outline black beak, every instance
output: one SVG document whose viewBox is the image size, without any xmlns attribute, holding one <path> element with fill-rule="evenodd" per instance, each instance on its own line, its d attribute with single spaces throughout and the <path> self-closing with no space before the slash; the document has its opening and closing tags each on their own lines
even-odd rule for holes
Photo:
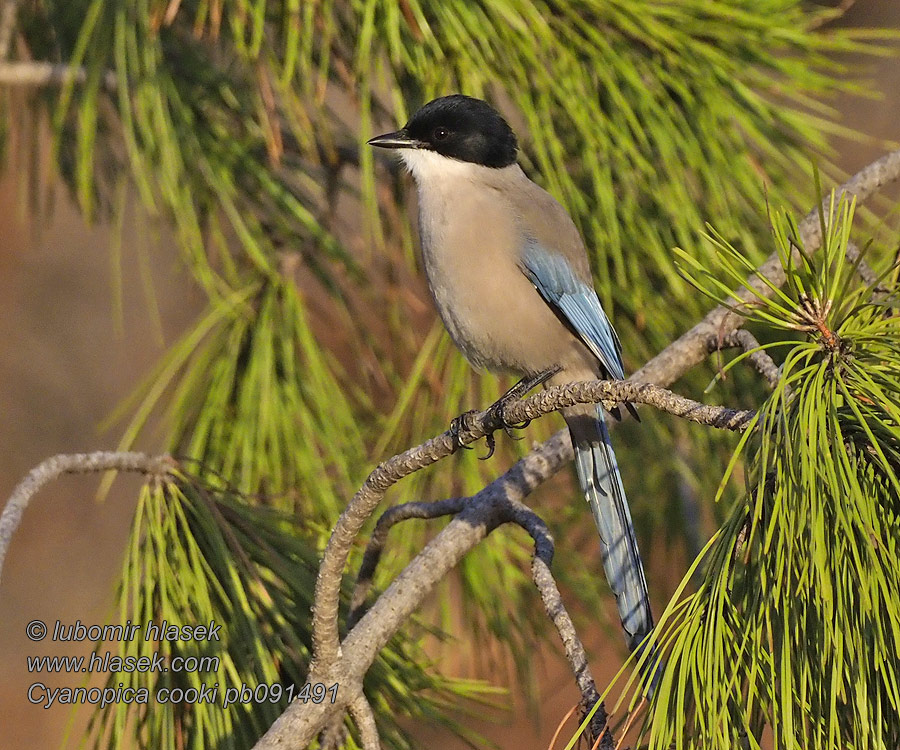
<svg viewBox="0 0 900 750">
<path fill-rule="evenodd" d="M 423 145 L 420 141 L 410 138 L 405 129 L 377 136 L 367 141 L 368 145 L 384 148 L 390 148 L 394 149 L 401 148 L 419 148 Z"/>
</svg>

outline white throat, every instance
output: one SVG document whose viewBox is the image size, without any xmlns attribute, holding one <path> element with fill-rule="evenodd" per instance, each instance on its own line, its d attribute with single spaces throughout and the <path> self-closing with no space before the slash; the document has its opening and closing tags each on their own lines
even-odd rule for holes
<svg viewBox="0 0 900 750">
<path fill-rule="evenodd" d="M 528 180 L 516 161 L 507 167 L 490 167 L 445 156 L 427 149 L 402 149 L 399 154 L 404 164 L 413 176 L 419 188 L 429 188 L 438 182 L 456 182 L 461 181 L 478 183 L 496 187 L 506 184 L 514 184 L 520 180 Z"/>
<path fill-rule="evenodd" d="M 404 164 L 413 176 L 418 184 L 430 183 L 436 180 L 443 180 L 454 177 L 472 180 L 488 171 L 495 171 L 488 167 L 447 157 L 433 151 L 424 149 L 402 149 L 399 153 Z"/>
</svg>

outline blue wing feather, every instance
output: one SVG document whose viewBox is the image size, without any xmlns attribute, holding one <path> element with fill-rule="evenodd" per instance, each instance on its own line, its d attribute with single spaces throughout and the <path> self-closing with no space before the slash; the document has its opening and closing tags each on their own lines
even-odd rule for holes
<svg viewBox="0 0 900 750">
<path fill-rule="evenodd" d="M 624 369 L 621 358 L 621 345 L 593 287 L 579 279 L 564 256 L 545 249 L 535 241 L 529 241 L 522 256 L 522 269 L 548 304 L 562 312 L 582 340 L 600 361 L 610 377 L 624 380 Z"/>
</svg>

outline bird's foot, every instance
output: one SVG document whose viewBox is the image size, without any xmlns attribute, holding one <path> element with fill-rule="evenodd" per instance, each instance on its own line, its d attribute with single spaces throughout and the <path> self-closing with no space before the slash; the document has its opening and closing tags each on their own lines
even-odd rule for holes
<svg viewBox="0 0 900 750">
<path fill-rule="evenodd" d="M 524 378 L 506 392 L 486 410 L 489 417 L 486 427 L 485 441 L 488 451 L 486 455 L 478 458 L 485 461 L 493 456 L 496 446 L 495 432 L 501 428 L 510 437 L 515 440 L 519 440 L 523 437 L 515 435 L 512 431 L 522 429 L 530 425 L 531 419 L 516 423 L 510 423 L 505 416 L 505 410 L 508 405 L 522 397 L 533 388 L 543 383 L 559 371 L 557 366 L 530 377 Z M 461 434 L 473 431 L 476 424 L 475 417 L 480 413 L 476 410 L 468 411 L 453 419 L 450 426 L 450 432 L 456 448 L 471 448 L 461 442 Z"/>
<path fill-rule="evenodd" d="M 475 417 L 481 413 L 477 410 L 469 410 L 452 419 L 449 427 L 449 431 L 454 444 L 454 450 L 463 449 L 471 450 L 472 446 L 467 445 L 462 442 L 462 435 L 469 432 L 473 431 L 476 423 Z"/>
<path fill-rule="evenodd" d="M 491 458 L 495 451 L 496 441 L 493 433 L 500 428 L 513 440 L 521 440 L 523 436 L 516 435 L 512 430 L 520 430 L 526 428 L 532 420 L 527 420 L 516 423 L 510 423 L 505 416 L 505 410 L 508 405 L 520 398 L 520 394 L 509 391 L 502 396 L 488 408 L 489 420 L 489 432 L 485 437 L 488 453 L 480 458 L 484 460 Z"/>
<path fill-rule="evenodd" d="M 479 457 L 482 461 L 486 461 L 494 455 L 494 451 L 497 447 L 497 440 L 493 435 L 498 430 L 502 430 L 514 440 L 521 440 L 521 436 L 513 434 L 512 430 L 519 430 L 527 426 L 531 420 L 517 424 L 510 424 L 504 419 L 503 412 L 507 403 L 516 399 L 508 399 L 504 398 L 499 399 L 488 407 L 488 423 L 484 425 L 487 430 L 484 438 L 488 451 L 485 455 Z M 471 450 L 472 446 L 463 444 L 462 435 L 475 430 L 478 415 L 482 413 L 475 408 L 470 411 L 464 412 L 450 422 L 450 436 L 453 440 L 455 450 L 462 448 Z"/>
<path fill-rule="evenodd" d="M 473 446 L 464 444 L 462 438 L 464 434 L 473 432 L 477 425 L 477 418 L 481 412 L 477 410 L 470 410 L 454 418 L 451 422 L 449 429 L 456 450 L 461 448 L 471 450 Z M 484 437 L 488 451 L 485 456 L 480 456 L 480 460 L 487 460 L 494 454 L 496 446 L 495 431 L 502 428 L 509 434 L 510 427 L 503 422 L 502 411 L 503 405 L 498 401 L 487 410 L 489 414 L 489 420 L 486 426 L 487 432 Z"/>
</svg>

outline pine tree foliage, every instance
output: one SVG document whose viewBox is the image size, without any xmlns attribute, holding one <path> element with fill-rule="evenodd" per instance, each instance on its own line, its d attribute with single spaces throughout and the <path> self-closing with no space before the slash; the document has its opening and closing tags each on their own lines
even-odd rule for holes
<svg viewBox="0 0 900 750">
<path fill-rule="evenodd" d="M 79 65 L 85 76 L 26 98 L 29 111 L 48 114 L 56 132 L 52 159 L 88 217 L 121 211 L 123 186 L 135 189 L 146 212 L 174 227 L 185 267 L 207 299 L 206 311 L 169 350 L 119 415 L 128 419 L 122 446 L 130 445 L 155 414 L 165 416 L 167 446 L 202 461 L 202 483 L 220 491 L 233 484 L 246 504 L 295 512 L 299 543 L 311 553 L 321 545 L 336 515 L 374 462 L 445 428 L 453 415 L 493 400 L 504 383 L 473 376 L 425 307 L 407 216 L 408 182 L 361 144 L 381 129 L 392 129 L 428 98 L 456 90 L 489 98 L 505 110 L 521 136 L 524 167 L 566 205 L 583 231 L 594 262 L 597 288 L 622 337 L 628 368 L 637 366 L 700 316 L 704 304 L 672 267 L 670 247 L 681 245 L 707 267 L 716 255 L 697 230 L 709 218 L 754 261 L 762 251 L 757 210 L 765 201 L 806 205 L 813 195 L 798 193 L 794 172 L 810 151 L 827 152 L 832 113 L 822 101 L 838 90 L 861 90 L 838 79 L 837 52 L 877 52 L 878 33 L 829 29 L 834 10 L 815 10 L 799 0 L 558 0 L 317 0 L 22 0 L 17 17 L 23 58 Z M 524 671 L 542 627 L 525 567 L 528 549 L 516 535 L 497 535 L 466 558 L 459 569 L 464 623 L 475 632 L 487 631 L 511 649 Z M 672 422 L 654 420 L 622 429 L 620 455 L 638 521 L 677 517 L 677 480 L 685 478 L 710 497 L 733 449 L 727 438 L 696 430 L 679 448 L 682 462 L 649 466 L 640 457 L 675 455 Z M 407 499 L 473 493 L 525 447 L 504 441 L 492 463 L 465 452 L 450 469 L 417 473 L 402 488 Z M 173 614 L 196 614 L 190 588 L 230 580 L 232 563 L 224 555 L 207 558 L 208 569 L 161 567 L 158 580 L 184 577 L 163 600 L 152 586 L 128 606 L 171 606 Z M 373 685 L 380 722 L 419 703 L 419 695 L 397 678 L 421 637 L 418 631 L 387 649 L 384 682 Z M 556 572 L 592 612 L 607 593 L 596 568 L 560 544 Z M 225 726 L 178 716 L 178 731 L 140 737 L 143 747 L 215 746 Z M 390 537 L 395 554 L 382 565 L 379 581 L 387 582 L 428 534 L 425 525 L 403 524 Z M 585 538 L 588 521 L 581 502 L 558 503 L 551 521 L 557 539 Z M 761 395 L 757 381 L 736 369 L 723 398 L 750 404 Z M 167 541 L 174 559 L 189 560 L 199 528 L 186 523 Z M 447 587 L 440 600 L 439 624 L 459 628 Z M 25 111 L 21 92 L 2 91 L 4 111 Z M 546 436 L 552 425 L 538 424 L 528 437 Z M 304 621 L 296 620 L 299 641 L 309 643 Z M 702 384 L 704 374 L 686 379 L 685 388 Z M 150 531 L 136 525 L 134 546 Z M 126 566 L 126 581 L 143 580 Z"/>
<path fill-rule="evenodd" d="M 780 381 L 744 436 L 723 479 L 717 499 L 723 497 L 738 459 L 746 463 L 746 494 L 732 505 L 726 520 L 695 565 L 703 564 L 702 582 L 694 594 L 674 598 L 659 623 L 656 636 L 666 663 L 648 714 L 646 737 L 649 748 L 761 748 L 765 733 L 771 733 L 772 747 L 826 750 L 897 747 L 900 740 L 900 662 L 896 646 L 900 632 L 900 392 L 900 295 L 896 263 L 871 284 L 862 283 L 847 255 L 854 205 L 832 198 L 823 214 L 823 246 L 815 257 L 805 252 L 789 213 L 773 216 L 773 239 L 788 275 L 786 289 L 738 305 L 731 293 L 755 268 L 744 253 L 712 230 L 709 237 L 720 262 L 711 270 L 681 251 L 682 270 L 699 288 L 780 338 L 766 346 L 780 357 Z M 803 335 L 785 339 L 785 332 Z"/>
<path fill-rule="evenodd" d="M 270 508 L 254 506 L 229 491 L 210 493 L 191 476 L 180 475 L 165 483 L 147 485 L 142 490 L 123 567 L 117 623 L 139 623 L 142 637 L 97 645 L 98 656 L 109 652 L 127 666 L 110 672 L 106 687 L 112 690 L 126 686 L 136 698 L 109 703 L 94 715 L 90 730 L 94 748 L 126 747 L 134 739 L 147 748 L 210 748 L 247 750 L 293 700 L 332 701 L 341 685 L 308 685 L 310 610 L 319 560 L 309 539 L 298 535 L 292 515 Z M 380 714 L 379 730 L 387 747 L 411 748 L 407 733 L 400 727 L 399 716 L 419 718 L 467 734 L 464 726 L 447 718 L 447 708 L 461 700 L 483 701 L 491 691 L 477 681 L 443 679 L 433 671 L 429 657 L 411 638 L 396 636 L 376 660 L 366 680 Z M 212 638 L 169 640 L 143 637 L 148 621 L 158 626 L 208 625 L 218 633 Z M 166 669 L 146 671 L 127 667 L 128 663 L 152 662 L 161 653 Z M 358 747 L 353 733 L 349 733 L 346 747 Z"/>
</svg>

